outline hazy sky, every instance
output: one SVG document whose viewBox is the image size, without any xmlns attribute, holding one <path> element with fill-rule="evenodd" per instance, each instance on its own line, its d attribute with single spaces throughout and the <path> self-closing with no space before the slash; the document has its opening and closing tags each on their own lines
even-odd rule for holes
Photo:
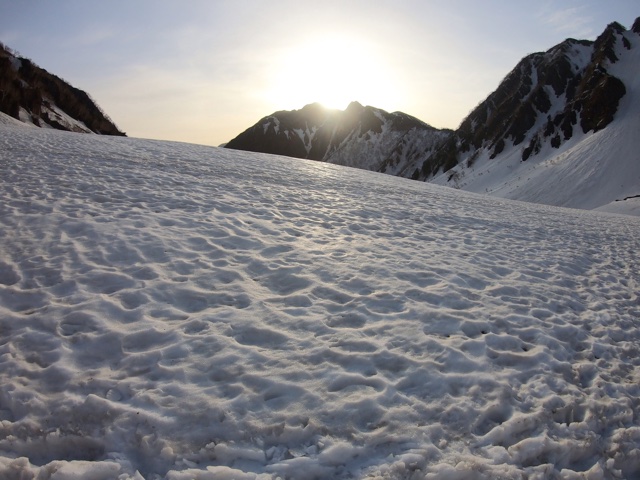
<svg viewBox="0 0 640 480">
<path fill-rule="evenodd" d="M 456 128 L 467 113 L 490 93 L 524 55 L 548 49 L 568 37 L 593 40 L 613 20 L 629 28 L 640 13 L 639 0 L 551 0 L 531 1 L 509 0 L 341 0 L 292 1 L 286 0 L 0 0 L 0 41 L 47 70 L 88 92 L 127 135 L 217 145 L 230 139 L 273 111 L 295 109 L 316 101 L 342 109 L 354 100 L 390 111 L 402 110 L 436 127 Z"/>
</svg>

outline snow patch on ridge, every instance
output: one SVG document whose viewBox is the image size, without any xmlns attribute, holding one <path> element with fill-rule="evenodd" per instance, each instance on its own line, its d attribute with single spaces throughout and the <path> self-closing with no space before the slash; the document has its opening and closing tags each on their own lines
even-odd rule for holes
<svg viewBox="0 0 640 480">
<path fill-rule="evenodd" d="M 315 125 L 312 126 L 312 128 L 309 128 L 308 123 L 305 122 L 305 129 L 298 128 L 293 130 L 298 136 L 302 142 L 308 155 L 313 145 L 313 142 L 315 135 L 319 128 Z"/>
</svg>

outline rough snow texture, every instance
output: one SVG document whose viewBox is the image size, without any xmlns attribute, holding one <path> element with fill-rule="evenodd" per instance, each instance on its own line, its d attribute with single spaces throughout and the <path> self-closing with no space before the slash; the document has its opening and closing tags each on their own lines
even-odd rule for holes
<svg viewBox="0 0 640 480">
<path fill-rule="evenodd" d="M 640 195 L 640 114 L 640 35 L 614 23 L 594 42 L 566 41 L 545 53 L 534 54 L 524 59 L 493 94 L 470 115 L 444 148 L 426 162 L 428 172 L 439 170 L 432 182 L 494 196 L 560 206 L 638 214 L 637 202 L 625 200 Z M 442 165 L 447 162 L 451 168 L 443 173 Z"/>
<path fill-rule="evenodd" d="M 640 221 L 635 218 L 517 203 L 322 163 L 184 144 L 86 135 L 2 125 L 0 137 L 0 477 L 51 479 L 258 479 L 369 478 L 390 479 L 457 478 L 636 478 L 640 473 L 640 329 L 639 275 Z"/>
</svg>

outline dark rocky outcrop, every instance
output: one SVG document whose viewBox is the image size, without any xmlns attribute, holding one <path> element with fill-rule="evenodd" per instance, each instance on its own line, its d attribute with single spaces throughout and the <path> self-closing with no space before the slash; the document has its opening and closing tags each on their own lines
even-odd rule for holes
<svg viewBox="0 0 640 480">
<path fill-rule="evenodd" d="M 352 166 L 382 172 L 409 176 L 414 172 L 416 163 L 431 149 L 435 148 L 451 131 L 440 131 L 409 115 L 399 112 L 389 113 L 380 109 L 353 102 L 344 111 L 327 109 L 318 104 L 310 104 L 299 110 L 276 112 L 264 118 L 226 144 L 226 148 L 281 155 Z"/>
<path fill-rule="evenodd" d="M 60 78 L 35 65 L 32 61 L 18 56 L 9 48 L 0 43 L 0 111 L 10 116 L 20 120 L 21 109 L 33 124 L 40 126 L 49 126 L 57 129 L 111 135 L 125 135 L 90 97 L 87 93 L 72 86 Z"/>
</svg>

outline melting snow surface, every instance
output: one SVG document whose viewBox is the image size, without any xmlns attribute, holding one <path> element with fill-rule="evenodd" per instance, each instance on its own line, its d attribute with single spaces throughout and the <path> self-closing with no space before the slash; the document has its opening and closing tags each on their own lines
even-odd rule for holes
<svg viewBox="0 0 640 480">
<path fill-rule="evenodd" d="M 0 125 L 0 478 L 77 479 L 259 479 L 366 478 L 389 479 L 458 478 L 633 478 L 640 475 L 640 319 L 639 284 L 640 219 L 519 203 L 322 163 L 185 144 L 87 135 Z"/>
</svg>

